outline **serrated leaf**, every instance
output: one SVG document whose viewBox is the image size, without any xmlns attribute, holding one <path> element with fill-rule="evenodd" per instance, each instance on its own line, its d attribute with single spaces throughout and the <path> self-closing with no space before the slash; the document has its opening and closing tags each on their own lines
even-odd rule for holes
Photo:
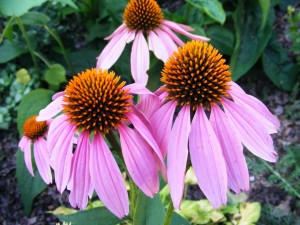
<svg viewBox="0 0 300 225">
<path fill-rule="evenodd" d="M 20 0 L 1 0 L 0 3 L 0 13 L 1 13 L 6 16 L 20 16 L 26 13 L 29 9 L 42 5 L 43 3 L 47 1 L 48 0 Z"/>
<path fill-rule="evenodd" d="M 257 1 L 239 1 L 239 3 L 233 17 L 235 25 L 235 46 L 234 51 L 230 59 L 230 67 L 232 72 L 232 76 L 233 80 L 236 80 L 242 76 L 253 67 L 262 54 L 271 36 L 273 28 L 272 27 L 274 20 L 274 9 L 270 10 L 268 16 L 266 23 L 263 29 L 260 30 L 261 18 L 262 16 L 259 4 Z"/>
<path fill-rule="evenodd" d="M 69 222 L 73 225 L 83 225 L 81 224 L 88 225 L 113 225 L 118 224 L 125 220 L 125 218 L 121 219 L 118 218 L 109 211 L 104 207 L 96 207 L 98 208 L 94 208 L 87 210 L 79 211 L 73 214 L 66 215 L 58 214 L 54 214 L 62 221 Z"/>
<path fill-rule="evenodd" d="M 56 86 L 59 86 L 61 83 L 66 82 L 66 71 L 64 67 L 62 65 L 58 64 L 52 64 L 49 69 L 46 71 L 45 75 L 45 79 L 48 84 Z"/>
<path fill-rule="evenodd" d="M 49 90 L 43 89 L 37 89 L 32 91 L 23 97 L 18 108 L 17 121 L 17 125 L 20 136 L 22 136 L 23 132 L 23 125 L 26 120 L 30 117 L 34 115 L 37 115 L 40 110 L 44 108 L 47 104 L 51 102 L 51 98 L 54 93 L 54 92 Z"/>
<path fill-rule="evenodd" d="M 39 12 L 31 11 L 33 12 L 28 12 L 21 16 L 20 18 L 23 24 L 26 25 L 42 26 L 46 24 L 50 21 L 50 18 L 44 14 Z"/>
<path fill-rule="evenodd" d="M 271 81 L 278 87 L 288 91 L 292 91 L 295 84 L 297 80 L 300 69 L 297 65 L 290 60 L 287 52 L 282 46 L 282 45 L 277 42 L 275 36 L 271 43 L 267 47 L 263 55 L 263 67 L 265 72 Z"/>
<path fill-rule="evenodd" d="M 35 177 L 32 177 L 30 173 L 29 173 L 24 161 L 24 154 L 19 150 L 18 149 L 16 156 L 16 173 L 18 188 L 20 192 L 24 208 L 24 211 L 28 216 L 31 210 L 33 201 L 35 197 L 43 191 L 46 187 L 47 186 L 42 179 L 39 174 L 39 173 L 35 167 L 33 167 Z"/>
<path fill-rule="evenodd" d="M 186 0 L 188 3 L 199 9 L 204 11 L 207 15 L 216 21 L 222 24 L 225 22 L 226 16 L 226 15 L 221 3 L 217 0 Z"/>
<path fill-rule="evenodd" d="M 137 201 L 133 221 L 133 225 L 153 225 L 153 224 L 157 225 L 161 225 L 163 224 L 166 213 L 159 194 L 155 195 L 155 197 L 154 198 L 150 198 L 145 195 L 140 190 L 137 199 Z"/>
<path fill-rule="evenodd" d="M 0 64 L 2 63 L 6 63 L 11 60 L 27 52 L 29 51 L 23 46 L 25 45 L 17 42 L 13 42 L 11 43 L 7 41 L 3 41 L 3 43 L 0 47 Z"/>
</svg>

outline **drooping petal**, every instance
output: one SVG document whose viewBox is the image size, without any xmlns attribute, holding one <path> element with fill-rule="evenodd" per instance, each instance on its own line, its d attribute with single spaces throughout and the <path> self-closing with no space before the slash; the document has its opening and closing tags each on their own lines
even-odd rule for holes
<svg viewBox="0 0 300 225">
<path fill-rule="evenodd" d="M 133 84 L 129 84 L 123 87 L 123 89 L 128 90 L 129 90 L 129 93 L 134 94 L 145 95 L 143 94 L 149 95 L 153 95 L 153 93 L 143 85 L 139 83 L 131 83 Z"/>
<path fill-rule="evenodd" d="M 178 44 L 176 45 L 183 46 L 184 44 L 184 43 L 172 30 L 168 27 L 162 24 L 160 28 L 167 34 L 168 34 L 171 39 L 176 43 Z"/>
<path fill-rule="evenodd" d="M 231 124 L 231 121 L 227 117 L 225 113 L 217 106 L 213 105 L 211 110 L 210 121 L 219 142 L 221 146 L 226 165 L 226 169 L 228 178 L 228 186 L 238 194 L 241 190 L 245 191 L 249 190 L 249 174 L 245 158 L 243 154 L 243 147 L 241 142 L 234 128 Z"/>
<path fill-rule="evenodd" d="M 63 108 L 62 103 L 63 105 L 63 95 L 59 95 L 61 96 L 56 97 L 47 107 L 41 110 L 40 111 L 38 117 L 37 116 L 36 121 L 43 121 L 48 120 L 52 118 L 58 114 Z"/>
<path fill-rule="evenodd" d="M 273 143 L 271 137 L 260 123 L 260 118 L 256 118 L 246 110 L 244 108 L 229 100 L 222 97 L 223 108 L 224 107 L 226 115 L 227 115 L 235 129 L 237 129 L 239 135 L 242 142 L 247 148 L 250 151 L 255 155 L 267 161 L 275 162 L 278 154 L 274 150 Z"/>
<path fill-rule="evenodd" d="M 72 161 L 72 175 L 71 173 L 72 179 L 69 181 L 73 183 L 70 187 L 70 193 L 69 200 L 72 207 L 76 208 L 77 206 L 81 209 L 83 209 L 87 206 L 89 194 L 92 187 L 90 171 L 89 167 L 90 163 L 90 157 L 91 145 L 89 140 L 89 136 L 87 132 L 84 132 L 79 135 L 78 140 L 78 144 L 75 150 L 74 157 Z"/>
<path fill-rule="evenodd" d="M 103 39 L 106 40 L 110 40 L 115 37 L 115 36 L 120 34 L 121 33 L 126 29 L 126 26 L 123 22 L 111 35 Z"/>
<path fill-rule="evenodd" d="M 149 95 L 141 95 L 140 97 L 140 101 L 135 107 L 141 112 L 149 119 L 159 108 L 161 104 L 160 101 L 159 97 L 153 94 Z"/>
<path fill-rule="evenodd" d="M 70 177 L 71 169 L 71 164 L 73 153 L 72 154 L 74 139 L 75 127 L 67 122 L 67 118 L 65 115 L 61 115 L 54 119 L 49 128 L 47 143 L 48 144 L 48 148 L 51 154 L 50 159 L 51 166 L 53 167 L 55 174 L 55 182 L 58 190 L 61 194 L 66 187 Z"/>
<path fill-rule="evenodd" d="M 53 183 L 52 182 L 52 176 L 51 174 L 49 153 L 47 148 L 47 144 L 45 140 L 41 137 L 34 141 L 34 156 L 37 167 L 38 170 L 42 178 L 45 182 L 47 184 Z"/>
<path fill-rule="evenodd" d="M 208 41 L 211 39 L 205 37 L 193 34 L 192 34 L 188 32 L 176 23 L 171 21 L 165 20 L 163 20 L 163 24 L 173 30 L 183 35 L 195 40 Z"/>
<path fill-rule="evenodd" d="M 111 211 L 117 216 L 121 218 L 128 215 L 129 210 L 129 206 L 128 197 L 126 189 L 125 184 L 118 166 L 107 145 L 103 139 L 100 134 L 96 134 L 93 140 L 91 145 L 90 164 L 90 170 L 91 174 L 92 182 L 99 197 L 106 207 Z"/>
<path fill-rule="evenodd" d="M 97 68 L 105 69 L 109 69 L 118 59 L 123 51 L 127 42 L 127 40 L 131 35 L 130 31 L 126 28 L 127 29 L 124 29 L 119 33 L 114 36 L 109 42 L 103 50 L 99 56 L 97 60 Z"/>
<path fill-rule="evenodd" d="M 170 190 L 170 194 L 172 198 L 173 204 L 175 209 L 179 209 L 181 203 L 184 187 L 184 180 L 185 176 L 186 164 L 188 153 L 188 138 L 190 131 L 190 106 L 187 105 L 182 107 L 175 121 L 171 132 L 169 141 L 168 145 L 167 164 L 167 173 L 169 186 Z"/>
<path fill-rule="evenodd" d="M 152 50 L 157 58 L 162 60 L 165 63 L 169 56 L 168 54 L 168 51 L 164 43 L 163 42 L 157 35 L 154 31 L 150 31 L 148 36 L 149 40 L 149 49 Z"/>
<path fill-rule="evenodd" d="M 150 59 L 149 55 L 149 51 L 147 43 L 143 35 L 142 31 L 139 31 L 136 35 L 136 37 L 133 43 L 131 54 L 131 70 L 133 78 L 137 84 L 138 83 L 139 83 L 146 86 L 148 79 L 147 71 L 149 68 Z"/>
<path fill-rule="evenodd" d="M 176 24 L 178 25 L 183 29 L 187 31 L 194 31 L 194 28 L 191 27 L 187 25 L 178 23 Z"/>
<path fill-rule="evenodd" d="M 167 33 L 160 29 L 157 29 L 156 32 L 158 35 L 158 36 L 162 41 L 167 50 L 168 54 L 168 57 L 173 54 L 173 52 L 177 50 L 178 47 L 177 46 L 174 42 L 173 40 Z"/>
<path fill-rule="evenodd" d="M 176 102 L 174 101 L 169 101 L 157 110 L 150 119 L 150 124 L 151 122 L 154 137 L 162 153 L 163 157 L 166 155 L 169 141 L 170 139 L 171 129 L 172 125 L 173 117 L 176 107 Z"/>
<path fill-rule="evenodd" d="M 162 154 L 157 143 L 153 137 L 151 127 L 147 127 L 143 121 L 143 120 L 147 120 L 147 118 L 142 118 L 142 119 L 133 113 L 131 112 L 129 113 L 126 114 L 126 115 L 129 120 L 134 126 L 138 133 L 142 134 L 141 135 L 145 140 L 152 148 L 162 164 L 164 164 L 164 162 Z M 142 116 L 141 114 L 140 116 Z"/>
<path fill-rule="evenodd" d="M 221 204 L 225 205 L 227 200 L 226 192 L 227 190 L 227 184 L 226 167 L 224 159 L 222 153 L 221 147 L 215 134 L 214 131 L 209 122 L 202 107 L 197 107 L 192 123 L 191 127 L 191 131 L 189 139 L 190 155 L 191 160 L 194 171 L 198 181 L 199 186 L 202 191 L 211 203 L 215 208 L 219 208 Z"/>
<path fill-rule="evenodd" d="M 32 165 L 31 154 L 31 140 L 24 136 L 23 136 L 19 144 L 20 149 L 24 152 L 24 158 L 26 166 L 31 175 L 34 176 Z"/>
<path fill-rule="evenodd" d="M 59 97 L 63 96 L 65 92 L 64 91 L 60 91 L 62 92 L 59 92 L 55 94 L 52 96 L 52 100 L 54 100 L 58 98 Z"/>
<path fill-rule="evenodd" d="M 122 124 L 119 129 L 120 137 L 122 152 L 126 165 L 130 175 L 139 188 L 149 197 L 154 197 L 154 194 L 159 191 L 159 180 L 157 166 L 154 153 L 151 151 L 151 147 L 134 131 L 127 127 Z"/>
<path fill-rule="evenodd" d="M 263 103 L 256 98 L 252 96 L 242 92 L 238 91 L 234 91 L 236 88 L 234 90 L 232 89 L 228 91 L 232 97 L 234 101 L 235 102 L 242 107 L 249 111 L 249 113 L 253 115 L 254 117 L 259 118 L 260 123 L 264 126 L 266 130 L 269 134 L 276 133 L 277 133 L 280 126 L 280 123 L 278 119 L 274 116 L 271 113 Z"/>
</svg>

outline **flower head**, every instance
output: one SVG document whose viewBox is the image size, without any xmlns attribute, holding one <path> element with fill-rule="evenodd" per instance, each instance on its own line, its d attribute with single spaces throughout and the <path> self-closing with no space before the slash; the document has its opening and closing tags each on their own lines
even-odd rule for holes
<svg viewBox="0 0 300 225">
<path fill-rule="evenodd" d="M 56 95 L 54 101 L 41 111 L 38 119 L 42 120 L 56 116 L 50 126 L 48 136 L 48 146 L 51 153 L 50 157 L 55 174 L 55 179 L 58 190 L 62 192 L 66 187 L 70 190 L 70 202 L 73 207 L 77 206 L 82 209 L 87 205 L 88 198 L 92 195 L 94 189 L 107 208 L 120 218 L 128 214 L 129 209 L 128 196 L 123 178 L 116 162 L 108 146 L 106 141 L 110 142 L 116 131 L 120 134 L 121 151 L 128 171 L 130 175 L 140 189 L 148 196 L 153 197 L 159 190 L 158 166 L 165 173 L 161 152 L 149 129 L 149 122 L 134 106 L 132 100 L 132 93 L 152 94 L 148 90 L 135 84 L 125 86 L 125 82 L 120 82 L 120 77 L 106 70 L 92 69 L 83 72 L 74 77 L 68 84 L 64 92 Z M 134 129 L 128 127 L 127 124 L 132 124 Z M 75 133 L 78 137 L 75 142 Z"/>
<path fill-rule="evenodd" d="M 19 143 L 19 147 L 24 153 L 25 163 L 28 169 L 32 176 L 34 176 L 32 165 L 31 156 L 31 149 L 33 144 L 34 157 L 38 170 L 43 180 L 48 184 L 52 182 L 52 179 L 50 166 L 49 153 L 47 147 L 46 140 L 44 139 L 47 131 L 48 131 L 49 124 L 47 121 L 43 121 L 39 122 L 35 120 L 37 116 L 32 116 L 26 120 L 23 126 L 23 132 L 24 134 Z"/>
<path fill-rule="evenodd" d="M 208 38 L 188 33 L 194 29 L 188 26 L 163 19 L 163 15 L 161 9 L 155 0 L 130 0 L 124 11 L 123 20 L 123 24 L 117 28 L 115 32 L 105 39 L 110 40 L 110 41 L 99 56 L 97 62 L 97 67 L 100 68 L 108 69 L 117 61 L 125 47 L 126 44 L 134 40 L 131 53 L 131 70 L 134 81 L 143 85 L 146 85 L 148 80 L 147 70 L 149 69 L 149 50 L 153 51 L 156 57 L 165 62 L 172 53 L 177 50 L 177 45 L 183 45 L 184 43 L 176 36 L 175 32 L 196 40 L 208 41 Z M 147 42 L 144 35 L 148 38 L 148 44 Z"/>
<path fill-rule="evenodd" d="M 164 67 L 161 80 L 165 85 L 160 89 L 164 92 L 159 95 L 164 97 L 164 104 L 151 115 L 150 121 L 153 127 L 155 137 L 164 155 L 167 153 L 167 173 L 171 196 L 175 208 L 179 208 L 183 193 L 185 172 L 188 152 L 200 187 L 203 192 L 215 208 L 222 204 L 226 204 L 226 194 L 227 186 L 236 192 L 249 189 L 249 175 L 243 151 L 243 145 L 255 155 L 265 160 L 272 162 L 276 161 L 277 154 L 274 150 L 270 133 L 276 133 L 279 127 L 279 122 L 258 99 L 246 94 L 236 83 L 232 82 L 228 65 L 217 50 L 207 43 L 199 41 L 192 41 L 181 47 L 169 58 Z M 175 108 L 179 108 L 179 112 L 172 127 Z"/>
</svg>

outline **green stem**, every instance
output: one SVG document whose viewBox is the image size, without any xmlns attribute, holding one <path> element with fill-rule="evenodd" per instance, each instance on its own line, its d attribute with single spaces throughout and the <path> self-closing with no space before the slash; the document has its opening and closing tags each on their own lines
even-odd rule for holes
<svg viewBox="0 0 300 225">
<path fill-rule="evenodd" d="M 34 52 L 35 56 L 36 56 L 46 64 L 49 69 L 51 65 L 46 58 L 39 53 L 35 51 Z"/>
<path fill-rule="evenodd" d="M 20 18 L 19 17 L 15 17 L 17 23 L 21 31 L 27 45 L 33 62 L 34 64 L 35 70 L 37 74 L 39 70 L 38 71 L 38 66 L 36 58 L 34 54 L 34 51 L 32 45 L 28 36 L 25 29 L 23 24 Z"/>
<path fill-rule="evenodd" d="M 174 212 L 174 209 L 172 201 L 170 201 L 167 212 L 164 222 L 164 224 L 162 225 L 170 225 L 173 212 Z"/>
<path fill-rule="evenodd" d="M 130 191 L 130 216 L 133 220 L 134 219 L 135 207 L 137 195 L 137 189 L 135 184 L 131 178 L 132 177 L 129 177 Z"/>
<path fill-rule="evenodd" d="M 54 39 L 55 39 L 62 51 L 62 52 L 64 59 L 72 74 L 74 75 L 75 73 L 74 69 L 70 62 L 68 55 L 62 42 L 57 34 L 46 25 L 44 27 Z"/>
<path fill-rule="evenodd" d="M 266 162 L 263 160 L 261 160 L 262 163 L 277 177 L 278 177 L 287 188 L 300 199 L 300 195 L 297 190 L 295 190 L 287 180 L 283 177 L 275 170 Z"/>
<path fill-rule="evenodd" d="M 3 30 L 3 31 L 0 37 L 0 45 L 2 43 L 4 36 L 11 23 L 13 22 L 14 18 L 15 17 L 11 17 L 8 21 L 4 29 Z"/>
</svg>

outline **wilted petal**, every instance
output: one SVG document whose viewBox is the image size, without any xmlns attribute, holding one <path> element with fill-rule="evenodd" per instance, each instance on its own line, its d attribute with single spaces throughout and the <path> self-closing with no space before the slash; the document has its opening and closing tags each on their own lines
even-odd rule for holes
<svg viewBox="0 0 300 225">
<path fill-rule="evenodd" d="M 149 40 L 149 49 L 152 50 L 157 58 L 162 60 L 165 63 L 168 58 L 169 57 L 168 52 L 164 43 L 157 35 L 154 31 L 150 31 L 148 36 Z"/>
<path fill-rule="evenodd" d="M 53 183 L 52 182 L 52 178 L 50 166 L 50 162 L 48 150 L 46 141 L 42 138 L 38 138 L 38 139 L 34 141 L 34 156 L 37 167 L 38 170 L 42 178 L 45 182 L 47 184 Z"/>
<path fill-rule="evenodd" d="M 38 117 L 37 116 L 36 121 L 43 121 L 48 120 L 52 118 L 58 114 L 63 108 L 62 103 L 63 105 L 63 95 L 59 95 L 61 96 L 56 97 L 47 107 L 41 110 L 40 111 Z"/>
<path fill-rule="evenodd" d="M 183 46 L 184 44 L 184 43 L 172 30 L 168 27 L 162 24 L 160 28 L 167 34 L 168 34 L 171 39 L 180 46 Z"/>
<path fill-rule="evenodd" d="M 273 143 L 271 137 L 260 123 L 260 118 L 256 118 L 246 110 L 242 107 L 231 101 L 224 98 L 222 98 L 223 107 L 224 107 L 226 115 L 227 115 L 235 129 L 237 129 L 239 135 L 242 142 L 247 148 L 249 150 L 254 154 L 259 157 L 267 161 L 275 162 L 278 154 L 274 150 Z"/>
<path fill-rule="evenodd" d="M 151 148 L 136 132 L 125 126 L 121 125 L 119 129 L 122 152 L 126 165 L 131 177 L 137 185 L 147 196 L 154 197 L 154 194 L 159 191 L 159 180 L 156 159 L 155 161 L 155 156 L 151 150 Z"/>
<path fill-rule="evenodd" d="M 72 179 L 70 180 L 72 183 L 70 190 L 70 194 L 69 199 L 72 207 L 78 207 L 83 210 L 87 205 L 90 192 L 92 186 L 89 167 L 90 163 L 90 155 L 91 147 L 89 139 L 89 136 L 87 132 L 84 132 L 79 135 L 78 140 L 78 144 L 76 149 L 74 155 L 72 163 Z"/>
<path fill-rule="evenodd" d="M 55 182 L 58 190 L 61 194 L 66 187 L 70 177 L 71 168 L 71 164 L 73 153 L 72 154 L 74 139 L 75 127 L 67 122 L 67 118 L 65 115 L 61 115 L 54 119 L 49 128 L 48 137 L 47 141 L 48 147 L 51 153 L 50 159 L 51 165 L 55 172 Z"/>
<path fill-rule="evenodd" d="M 97 60 L 97 68 L 105 69 L 109 69 L 118 59 L 123 51 L 127 42 L 127 40 L 131 35 L 131 34 L 128 29 L 123 29 L 120 33 L 116 34 L 109 42 L 103 50 L 99 56 Z"/>
<path fill-rule="evenodd" d="M 93 140 L 91 145 L 90 164 L 90 170 L 91 174 L 92 182 L 99 197 L 106 207 L 111 211 L 117 216 L 121 218 L 128 215 L 129 209 L 128 197 L 126 189 L 125 184 L 118 166 L 107 145 L 103 139 L 100 134 L 96 134 Z"/>
<path fill-rule="evenodd" d="M 188 138 L 190 131 L 190 107 L 187 105 L 182 107 L 176 119 L 171 132 L 169 141 L 168 145 L 167 164 L 168 165 L 167 169 L 168 181 L 170 189 L 170 194 L 172 198 L 173 204 L 175 209 L 179 209 L 181 203 L 184 187 L 184 180 L 185 176 L 186 164 L 188 152 Z"/>
<path fill-rule="evenodd" d="M 24 136 L 23 136 L 19 144 L 20 149 L 24 152 L 24 158 L 26 166 L 32 176 L 34 176 L 32 165 L 31 154 L 31 140 Z"/>
<path fill-rule="evenodd" d="M 195 40 L 207 41 L 211 40 L 209 38 L 193 34 L 192 34 L 188 32 L 176 23 L 171 21 L 165 20 L 163 20 L 163 24 L 173 30 L 183 35 Z"/>
<path fill-rule="evenodd" d="M 240 190 L 247 191 L 249 188 L 249 174 L 245 158 L 243 154 L 243 147 L 241 142 L 234 128 L 231 124 L 231 121 L 227 117 L 223 111 L 217 106 L 212 106 L 210 118 L 211 123 L 215 133 L 221 146 L 226 165 L 226 169 L 228 178 L 228 186 L 238 194 Z"/>
<path fill-rule="evenodd" d="M 136 35 L 136 37 L 133 43 L 131 54 L 131 69 L 132 75 L 136 83 L 139 83 L 143 85 L 146 85 L 148 80 L 147 70 L 149 69 L 150 58 L 149 57 L 149 51 L 147 43 L 143 35 L 142 31 L 139 31 Z"/>
<path fill-rule="evenodd" d="M 198 107 L 196 111 L 192 122 L 191 129 L 190 137 L 189 138 L 190 156 L 193 168 L 198 181 L 199 186 L 205 195 L 215 208 L 219 208 L 221 204 L 225 205 L 227 200 L 226 192 L 227 190 L 227 183 L 226 168 L 220 145 L 216 136 L 204 112 L 203 108 Z"/>
</svg>

